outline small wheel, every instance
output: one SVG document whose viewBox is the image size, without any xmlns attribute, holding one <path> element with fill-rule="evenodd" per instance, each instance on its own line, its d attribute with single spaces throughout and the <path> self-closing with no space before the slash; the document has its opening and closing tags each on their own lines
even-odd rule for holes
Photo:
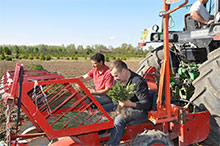
<svg viewBox="0 0 220 146">
<path fill-rule="evenodd" d="M 169 135 L 167 135 L 161 131 L 157 130 L 150 130 L 139 134 L 132 140 L 131 145 L 134 146 L 174 146 L 173 142 L 172 142 L 168 136 Z"/>
<path fill-rule="evenodd" d="M 39 132 L 41 131 L 38 131 L 36 127 L 33 125 L 31 121 L 28 121 L 24 123 L 21 128 L 20 131 L 21 134 L 27 134 Z"/>
<path fill-rule="evenodd" d="M 32 146 L 47 146 L 52 142 L 46 137 L 40 137 L 36 138 L 32 140 L 28 143 L 27 144 L 27 145 Z"/>
</svg>

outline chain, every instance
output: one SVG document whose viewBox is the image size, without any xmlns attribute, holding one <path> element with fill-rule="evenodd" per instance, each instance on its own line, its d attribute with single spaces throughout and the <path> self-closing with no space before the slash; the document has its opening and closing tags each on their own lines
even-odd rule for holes
<svg viewBox="0 0 220 146">
<path fill-rule="evenodd" d="M 10 120 L 9 122 L 10 118 L 10 105 L 7 105 L 6 112 L 5 110 L 6 122 L 6 134 L 7 142 L 7 146 L 11 146 L 11 142 L 10 129 Z"/>
</svg>

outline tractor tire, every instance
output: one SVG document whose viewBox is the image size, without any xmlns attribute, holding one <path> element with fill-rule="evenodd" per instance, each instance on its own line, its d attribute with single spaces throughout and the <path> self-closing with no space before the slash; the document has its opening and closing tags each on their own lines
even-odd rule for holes
<svg viewBox="0 0 220 146">
<path fill-rule="evenodd" d="M 168 136 L 169 135 L 167 135 L 161 131 L 157 130 L 149 130 L 137 135 L 132 141 L 131 144 L 133 146 L 152 146 L 156 145 L 165 146 L 174 146 L 173 142 L 172 142 Z"/>
<path fill-rule="evenodd" d="M 146 58 L 141 61 L 140 63 L 140 67 L 137 72 L 139 75 L 143 75 L 149 66 L 151 66 L 155 67 L 157 72 L 156 73 L 158 78 L 160 74 L 161 62 L 162 61 L 164 57 L 163 50 L 163 46 L 161 46 L 157 48 L 151 52 L 147 54 Z"/>
<path fill-rule="evenodd" d="M 25 121 L 21 127 L 20 132 L 22 134 L 28 134 L 40 132 L 42 131 L 37 130 L 37 128 L 33 125 L 31 121 L 26 121 L 26 123 Z"/>
<path fill-rule="evenodd" d="M 27 145 L 32 146 L 47 146 L 51 143 L 51 139 L 50 141 L 47 137 L 38 137 L 36 138 L 35 138 L 29 142 L 28 141 Z"/>
<path fill-rule="evenodd" d="M 157 89 L 159 89 L 160 72 L 161 66 L 162 61 L 164 58 L 163 46 L 159 46 L 159 47 L 155 49 L 147 54 L 145 59 L 144 59 L 139 63 L 140 67 L 137 72 L 138 74 L 142 76 L 149 67 L 152 66 L 156 68 L 156 73 L 157 85 Z M 162 95 L 163 99 L 165 98 L 164 95 L 165 95 L 164 91 L 166 90 L 163 90 Z"/>
<path fill-rule="evenodd" d="M 195 91 L 193 95 L 190 100 L 192 102 L 198 106 L 201 108 L 199 109 L 207 110 L 211 113 L 210 120 L 210 132 L 209 136 L 205 142 L 205 145 L 211 145 L 220 146 L 220 128 L 219 130 L 220 122 L 220 48 L 218 48 L 210 53 L 208 56 L 208 60 L 206 61 L 199 67 L 200 73 L 199 77 L 193 82 L 193 86 L 195 87 Z"/>
</svg>

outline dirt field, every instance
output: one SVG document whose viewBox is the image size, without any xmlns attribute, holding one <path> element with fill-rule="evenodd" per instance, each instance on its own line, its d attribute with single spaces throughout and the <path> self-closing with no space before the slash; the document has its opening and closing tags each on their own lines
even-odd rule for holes
<svg viewBox="0 0 220 146">
<path fill-rule="evenodd" d="M 76 77 L 86 73 L 92 68 L 90 60 L 77 61 L 65 60 L 53 61 L 49 61 L 29 60 L 19 60 L 17 61 L 9 61 L 11 62 L 4 61 L 0 61 L 0 77 L 2 77 L 7 71 L 11 71 L 15 70 L 16 63 L 20 63 L 24 64 L 24 68 L 25 70 L 29 70 L 33 63 L 34 64 L 41 64 L 47 71 L 52 72 L 58 72 L 65 76 L 67 78 Z M 5 107 L 3 102 L 4 101 L 0 100 L 0 139 L 4 137 L 5 125 Z M 139 68 L 139 64 L 140 60 L 132 60 L 128 61 L 125 61 L 130 69 L 134 71 L 135 71 Z M 111 63 L 109 62 L 105 63 L 108 65 Z M 1 99 L 1 95 L 0 94 L 0 99 Z"/>
<path fill-rule="evenodd" d="M 20 63 L 24 64 L 24 69 L 28 70 L 31 66 L 33 64 L 41 64 L 47 71 L 52 72 L 58 72 L 68 78 L 70 77 L 74 77 L 87 73 L 91 68 L 91 64 L 90 60 L 76 61 L 66 60 L 52 61 L 48 61 L 30 60 L 20 60 L 16 61 L 9 61 L 11 62 L 4 61 L 0 61 L 0 77 L 8 71 L 11 70 L 15 70 L 16 63 Z M 140 59 L 137 60 L 135 60 L 125 61 L 130 69 L 134 71 L 138 70 Z M 106 62 L 107 65 L 111 64 L 109 63 L 111 62 Z"/>
</svg>

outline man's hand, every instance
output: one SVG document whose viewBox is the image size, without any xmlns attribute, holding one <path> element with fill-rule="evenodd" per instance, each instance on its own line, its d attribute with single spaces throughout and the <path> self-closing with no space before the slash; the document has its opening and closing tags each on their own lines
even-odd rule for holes
<svg viewBox="0 0 220 146">
<path fill-rule="evenodd" d="M 122 107 L 127 107 L 136 108 L 136 103 L 134 102 L 130 102 L 132 101 L 128 100 L 123 102 L 119 101 L 119 105 Z"/>
<path fill-rule="evenodd" d="M 208 20 L 210 21 L 206 22 L 207 27 L 208 26 L 214 22 L 213 20 Z"/>
<path fill-rule="evenodd" d="M 91 94 L 94 94 L 95 93 L 95 89 L 93 88 L 88 88 Z"/>
</svg>

